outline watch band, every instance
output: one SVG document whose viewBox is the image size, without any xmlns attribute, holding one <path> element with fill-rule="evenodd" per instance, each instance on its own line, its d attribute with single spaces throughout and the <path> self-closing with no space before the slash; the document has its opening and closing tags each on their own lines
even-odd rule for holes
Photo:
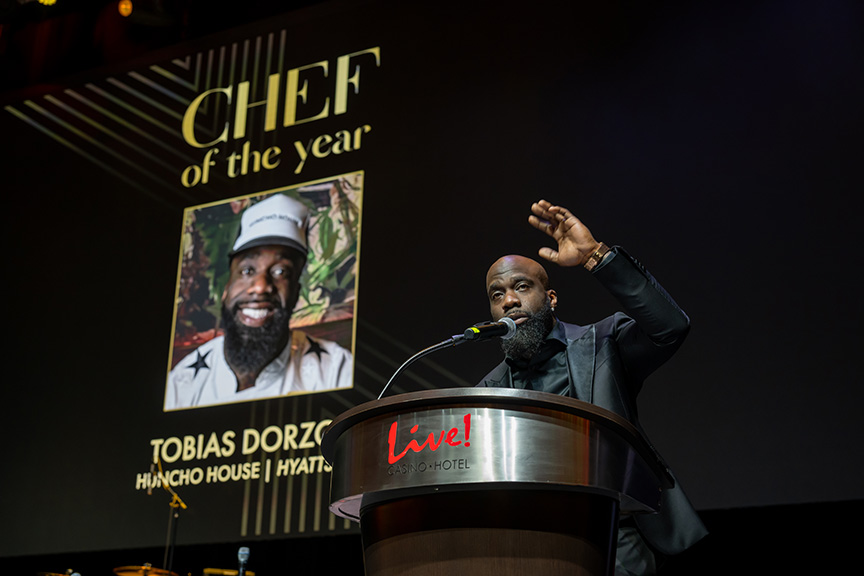
<svg viewBox="0 0 864 576">
<path fill-rule="evenodd" d="M 588 270 L 591 271 L 602 261 L 605 256 L 610 250 L 609 246 L 602 242 L 600 242 L 597 248 L 586 261 L 583 266 Z"/>
</svg>

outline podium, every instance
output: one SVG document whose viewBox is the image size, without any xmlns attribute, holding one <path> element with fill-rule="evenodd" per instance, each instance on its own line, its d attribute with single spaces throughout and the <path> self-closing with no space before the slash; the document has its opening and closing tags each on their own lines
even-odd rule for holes
<svg viewBox="0 0 864 576">
<path fill-rule="evenodd" d="M 367 576 L 514 575 L 613 575 L 619 514 L 652 513 L 658 508 L 661 490 L 672 486 L 672 480 L 661 459 L 631 423 L 616 414 L 581 401 L 540 392 L 511 389 L 457 388 L 402 394 L 362 404 L 338 416 L 325 431 L 321 445 L 324 458 L 332 466 L 330 508 L 333 514 L 359 522 Z"/>
</svg>

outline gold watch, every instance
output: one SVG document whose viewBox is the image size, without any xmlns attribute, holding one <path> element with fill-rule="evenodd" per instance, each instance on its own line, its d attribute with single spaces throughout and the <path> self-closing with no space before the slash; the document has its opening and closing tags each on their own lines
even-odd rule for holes
<svg viewBox="0 0 864 576">
<path fill-rule="evenodd" d="M 586 261 L 584 264 L 584 266 L 587 270 L 592 271 L 603 259 L 610 250 L 609 246 L 602 242 L 600 242 L 597 248 Z"/>
</svg>

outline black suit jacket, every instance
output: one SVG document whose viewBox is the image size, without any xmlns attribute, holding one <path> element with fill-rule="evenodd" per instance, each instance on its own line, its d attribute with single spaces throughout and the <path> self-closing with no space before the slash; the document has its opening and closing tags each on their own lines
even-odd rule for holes
<svg viewBox="0 0 864 576">
<path fill-rule="evenodd" d="M 647 270 L 621 248 L 617 247 L 594 271 L 594 275 L 618 300 L 628 314 L 617 313 L 594 324 L 583 326 L 563 323 L 566 332 L 569 381 L 559 389 L 543 391 L 575 398 L 602 407 L 626 418 L 640 430 L 636 400 L 645 378 L 674 354 L 689 331 L 689 319 Z M 667 555 L 678 554 L 706 535 L 707 531 L 677 481 L 675 487 L 662 493 L 660 513 L 648 515 L 637 515 L 635 519 L 641 534 L 654 548 Z M 480 387 L 513 387 L 509 366 L 503 361 L 480 382 Z"/>
</svg>

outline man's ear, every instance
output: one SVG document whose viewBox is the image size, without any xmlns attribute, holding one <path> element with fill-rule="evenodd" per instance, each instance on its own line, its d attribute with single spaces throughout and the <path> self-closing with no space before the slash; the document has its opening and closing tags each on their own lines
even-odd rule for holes
<svg viewBox="0 0 864 576">
<path fill-rule="evenodd" d="M 557 294 L 554 289 L 550 289 L 546 291 L 546 292 L 551 304 L 551 306 L 553 309 L 557 307 Z"/>
</svg>

